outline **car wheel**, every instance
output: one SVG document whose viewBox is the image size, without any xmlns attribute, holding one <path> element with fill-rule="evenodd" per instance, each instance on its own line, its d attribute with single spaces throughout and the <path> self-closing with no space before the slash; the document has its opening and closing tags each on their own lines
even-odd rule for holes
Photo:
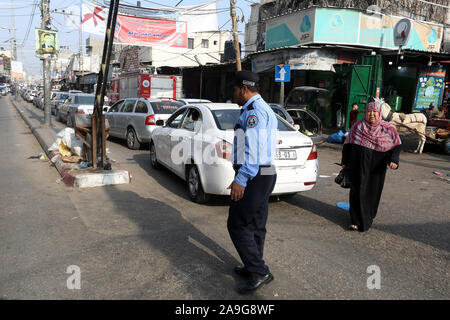
<svg viewBox="0 0 450 320">
<path fill-rule="evenodd" d="M 128 148 L 133 150 L 137 150 L 140 148 L 140 144 L 137 138 L 137 136 L 135 131 L 133 128 L 129 128 L 127 131 L 126 139 Z"/>
<path fill-rule="evenodd" d="M 195 202 L 200 204 L 208 202 L 210 198 L 210 195 L 205 193 L 202 186 L 200 177 L 197 166 L 195 165 L 191 165 L 188 169 L 187 180 L 187 184 L 188 190 L 191 200 Z"/>
<path fill-rule="evenodd" d="M 155 146 L 153 142 L 151 142 L 150 145 L 150 160 L 151 164 L 154 169 L 160 169 L 161 166 L 160 165 L 157 159 L 156 150 Z"/>
</svg>

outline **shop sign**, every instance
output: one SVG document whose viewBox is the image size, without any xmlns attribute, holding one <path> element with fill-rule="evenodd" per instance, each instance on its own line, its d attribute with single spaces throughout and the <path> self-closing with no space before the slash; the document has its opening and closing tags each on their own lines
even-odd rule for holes
<svg viewBox="0 0 450 320">
<path fill-rule="evenodd" d="M 444 93 L 445 87 L 445 70 L 438 67 L 430 68 L 420 73 L 417 86 L 416 92 L 416 96 L 414 106 L 414 110 L 419 111 L 427 107 L 433 102 L 436 107 L 438 107 L 442 99 Z"/>
</svg>

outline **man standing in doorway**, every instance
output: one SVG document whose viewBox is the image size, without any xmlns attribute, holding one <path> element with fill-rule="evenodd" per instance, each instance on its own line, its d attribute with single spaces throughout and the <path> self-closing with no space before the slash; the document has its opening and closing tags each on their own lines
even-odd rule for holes
<svg viewBox="0 0 450 320">
<path fill-rule="evenodd" d="M 267 222 L 269 197 L 274 188 L 276 180 L 276 172 L 274 164 L 276 137 L 278 122 L 273 111 L 262 98 L 257 89 L 259 78 L 257 74 L 246 70 L 237 72 L 233 85 L 233 101 L 242 106 L 241 114 L 235 128 L 233 160 L 236 176 L 229 188 L 232 192 L 227 225 L 230 236 L 237 251 L 244 265 L 235 267 L 234 271 L 248 281 L 237 288 L 239 293 L 245 293 L 254 291 L 273 280 L 273 276 L 263 259 L 263 253 Z"/>
</svg>

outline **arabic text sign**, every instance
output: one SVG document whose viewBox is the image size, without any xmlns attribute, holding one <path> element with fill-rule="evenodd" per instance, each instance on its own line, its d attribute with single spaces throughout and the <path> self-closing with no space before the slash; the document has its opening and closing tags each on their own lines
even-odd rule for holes
<svg viewBox="0 0 450 320">
<path fill-rule="evenodd" d="M 433 102 L 435 106 L 439 106 L 444 92 L 445 86 L 445 71 L 441 69 L 430 69 L 420 73 L 416 93 L 416 97 L 414 106 L 414 110 L 421 110 L 427 107 Z"/>
<path fill-rule="evenodd" d="M 304 44 L 313 42 L 315 9 L 308 9 L 300 12 L 294 15 L 284 15 L 268 21 L 266 24 L 266 49 L 271 49 L 281 47 Z"/>
<path fill-rule="evenodd" d="M 115 39 L 124 44 L 139 45 L 156 45 L 174 47 L 187 48 L 187 32 L 186 23 L 168 20 L 163 20 L 122 16 L 117 16 L 117 22 L 118 26 L 115 35 Z"/>
<path fill-rule="evenodd" d="M 271 49 L 290 46 L 295 46 L 308 43 L 350 44 L 393 49 L 399 47 L 394 45 L 394 28 L 396 23 L 403 18 L 387 15 L 367 14 L 349 9 L 314 8 L 314 9 L 303 10 L 271 19 L 266 21 L 266 50 Z M 444 30 L 442 25 L 416 21 L 412 21 L 411 32 L 408 43 L 402 48 L 432 52 L 439 52 Z"/>
</svg>

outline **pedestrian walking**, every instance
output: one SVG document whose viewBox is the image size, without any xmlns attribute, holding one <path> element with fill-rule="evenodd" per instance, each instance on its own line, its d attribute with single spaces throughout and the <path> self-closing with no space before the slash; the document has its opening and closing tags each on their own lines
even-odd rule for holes
<svg viewBox="0 0 450 320">
<path fill-rule="evenodd" d="M 381 119 L 381 104 L 378 102 L 371 102 L 366 106 L 364 119 L 356 123 L 351 129 L 344 143 L 342 155 L 342 168 L 349 167 L 349 172 L 351 185 L 350 192 L 350 213 L 351 221 L 350 230 L 357 230 L 361 232 L 369 230 L 376 215 L 384 184 L 387 166 L 393 170 L 398 169 L 401 141 L 395 127 L 391 124 Z"/>
<path fill-rule="evenodd" d="M 242 106 L 241 114 L 235 128 L 235 133 L 233 159 L 234 167 L 236 173 L 234 181 L 230 184 L 231 198 L 227 226 L 232 241 L 244 265 L 233 268 L 235 272 L 246 279 L 246 283 L 238 287 L 238 293 L 245 293 L 254 291 L 273 280 L 273 276 L 263 259 L 263 255 L 266 232 L 266 225 L 268 214 L 269 197 L 274 188 L 276 180 L 276 171 L 274 165 L 275 147 L 278 122 L 272 110 L 259 94 L 257 87 L 259 79 L 258 75 L 246 70 L 237 72 L 233 85 L 233 98 L 235 102 Z"/>
</svg>

